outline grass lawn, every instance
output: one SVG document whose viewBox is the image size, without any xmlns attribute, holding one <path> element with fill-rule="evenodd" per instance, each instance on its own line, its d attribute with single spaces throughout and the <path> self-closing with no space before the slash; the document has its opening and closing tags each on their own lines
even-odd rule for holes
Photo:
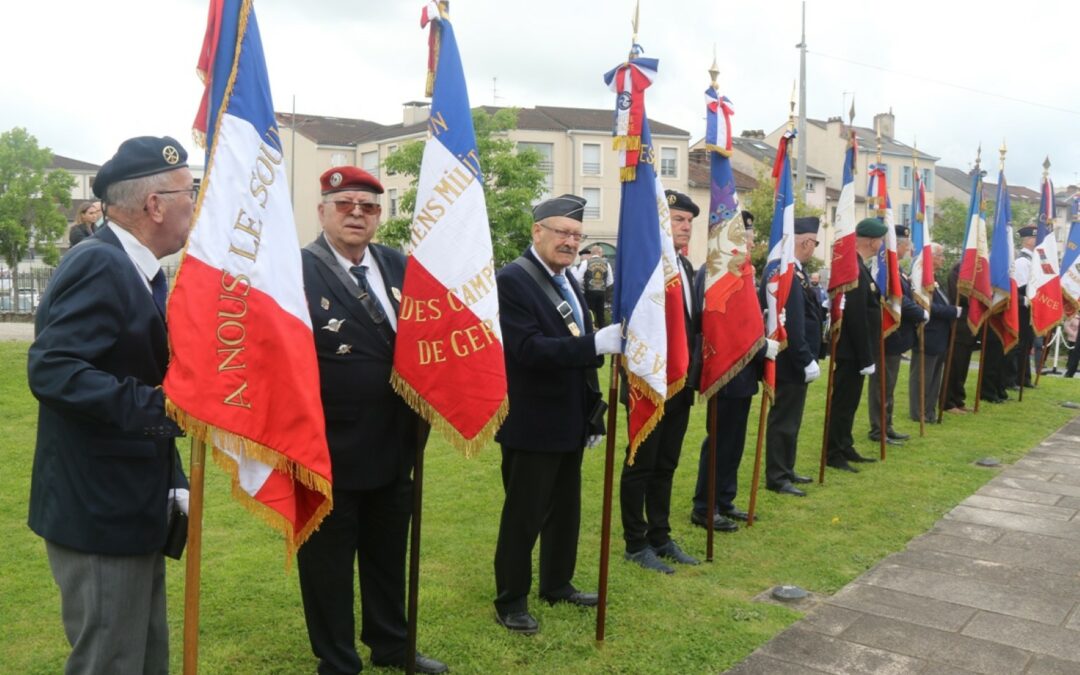
<svg viewBox="0 0 1080 675">
<path fill-rule="evenodd" d="M 990 455 L 1010 463 L 1068 420 L 1074 411 L 1058 406 L 1063 399 L 1080 399 L 1080 381 L 1046 378 L 1018 404 L 985 405 L 978 416 L 948 417 L 945 425 L 929 427 L 924 440 L 906 416 L 908 364 L 904 363 L 897 389 L 897 428 L 916 437 L 901 448 L 889 446 L 889 460 L 852 475 L 829 470 L 825 486 L 808 485 L 809 496 L 802 500 L 760 490 L 757 525 L 730 535 L 717 534 L 716 562 L 662 576 L 623 562 L 616 493 L 606 643 L 599 649 L 593 639 L 596 613 L 571 607 L 549 607 L 534 598 L 530 607 L 541 623 L 541 633 L 533 637 L 512 636 L 493 622 L 493 555 L 502 498 L 498 448 L 492 444 L 478 459 L 466 460 L 435 435 L 427 451 L 419 642 L 421 651 L 447 661 L 454 672 L 602 673 L 607 672 L 715 672 L 725 670 L 800 617 L 798 612 L 749 600 L 775 584 L 791 583 L 829 595 L 933 525 L 942 515 L 992 477 L 992 471 L 971 466 L 974 459 Z M 202 583 L 201 666 L 203 673 L 313 673 L 316 665 L 307 641 L 295 569 L 286 570 L 281 538 L 231 499 L 225 474 L 208 462 Z M 37 407 L 25 384 L 26 343 L 0 343 L 0 467 L 0 526 L 6 533 L 0 554 L 0 663 L 6 673 L 60 673 L 68 648 L 62 632 L 58 592 L 49 572 L 43 542 L 25 527 Z M 584 590 L 596 590 L 604 452 L 587 451 L 583 473 L 583 513 L 576 584 Z M 690 525 L 688 517 L 704 420 L 704 405 L 695 408 L 673 494 L 673 536 L 693 555 L 704 558 L 705 532 Z M 812 384 L 803 425 L 797 471 L 816 477 L 823 419 L 825 382 Z M 184 565 L 167 561 L 173 672 L 181 670 Z M 740 507 L 747 505 L 758 404 L 755 400 L 741 478 Z M 865 440 L 868 427 L 864 404 L 857 417 L 854 437 Z M 866 440 L 858 445 L 863 454 L 877 454 L 876 445 Z"/>
</svg>

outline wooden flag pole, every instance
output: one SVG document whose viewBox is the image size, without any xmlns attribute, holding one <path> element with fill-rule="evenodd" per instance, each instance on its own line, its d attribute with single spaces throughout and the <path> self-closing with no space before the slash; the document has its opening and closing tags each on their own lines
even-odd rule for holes
<svg viewBox="0 0 1080 675">
<path fill-rule="evenodd" d="M 763 443 L 766 425 L 766 418 L 768 407 L 769 396 L 763 390 L 759 420 L 754 463 L 750 493 L 747 522 L 748 527 L 753 526 L 755 520 L 756 502 L 759 484 Z"/>
<path fill-rule="evenodd" d="M 836 354 L 839 335 L 839 329 L 830 335 L 830 356 L 828 368 L 827 390 L 824 427 L 819 469 L 819 485 L 824 483 L 825 472 L 832 407 L 832 395 L 834 386 Z M 838 296 L 834 301 L 840 301 L 842 296 Z"/>
<path fill-rule="evenodd" d="M 1024 383 L 1028 376 L 1030 364 L 1031 350 L 1029 349 L 1024 349 L 1018 370 L 1018 384 L 1019 388 L 1018 397 L 1018 402 L 1022 402 L 1025 387 Z"/>
<path fill-rule="evenodd" d="M 707 534 L 706 549 L 706 562 L 712 562 L 714 554 L 714 529 L 716 490 L 717 442 L 717 435 L 718 395 L 715 394 L 709 398 L 707 411 L 708 455 L 707 500 L 706 530 Z"/>
<path fill-rule="evenodd" d="M 948 346 L 946 353 L 946 360 L 942 378 L 940 391 L 938 396 L 937 417 L 938 424 L 942 424 L 944 419 L 943 415 L 951 374 L 953 354 L 955 347 L 957 328 L 957 321 L 964 320 L 958 317 L 955 321 L 951 322 Z"/>
<path fill-rule="evenodd" d="M 612 354 L 609 393 L 609 406 L 607 412 L 607 430 L 603 493 L 597 614 L 596 625 L 596 642 L 603 642 L 605 634 L 608 576 L 611 530 L 611 519 L 613 484 L 613 472 L 618 400 L 618 385 L 619 357 Z"/>
<path fill-rule="evenodd" d="M 1041 374 L 1046 362 L 1049 349 L 1048 348 L 1048 342 L 1044 335 L 1042 353 L 1035 376 L 1033 384 L 1034 386 L 1038 385 Z M 1055 373 L 1056 371 L 1056 360 L 1055 362 Z"/>
<path fill-rule="evenodd" d="M 918 335 L 920 346 L 920 354 L 919 373 L 920 377 L 919 402 L 920 437 L 925 437 L 925 418 L 926 378 L 925 359 L 926 355 L 925 350 L 925 335 L 924 333 L 925 323 L 919 325 L 918 331 Z"/>
<path fill-rule="evenodd" d="M 190 472 L 189 519 L 185 581 L 183 675 L 195 675 L 198 669 L 199 615 L 201 568 L 202 520 L 204 500 L 204 471 L 206 448 L 204 441 L 192 438 Z"/>
<path fill-rule="evenodd" d="M 986 356 L 987 348 L 987 335 L 988 319 L 984 319 L 981 340 L 981 350 L 975 398 L 974 412 L 978 414 L 980 405 L 982 387 Z"/>
<path fill-rule="evenodd" d="M 879 369 L 875 370 L 879 381 L 880 403 L 879 409 L 880 413 L 880 427 L 879 432 L 880 454 L 880 460 L 885 462 L 886 458 L 887 433 L 886 406 L 886 395 L 887 389 L 886 385 L 885 364 L 885 352 L 884 321 L 885 309 L 883 305 L 880 309 L 882 330 L 879 333 Z"/>
<path fill-rule="evenodd" d="M 405 659 L 405 672 L 409 675 L 415 674 L 418 618 L 418 596 L 420 569 L 421 523 L 423 496 L 423 474 L 424 454 L 430 426 L 421 419 L 418 423 L 415 463 L 413 471 L 413 501 L 410 536 L 408 575 L 407 640 Z"/>
</svg>

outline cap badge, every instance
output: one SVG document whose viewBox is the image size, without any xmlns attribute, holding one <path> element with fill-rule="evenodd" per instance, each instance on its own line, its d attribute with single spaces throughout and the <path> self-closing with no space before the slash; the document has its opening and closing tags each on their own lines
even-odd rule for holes
<svg viewBox="0 0 1080 675">
<path fill-rule="evenodd" d="M 328 310 L 330 306 L 329 300 L 325 297 L 321 297 L 320 300 L 320 305 L 323 310 Z"/>
<path fill-rule="evenodd" d="M 179 151 L 173 145 L 168 145 L 163 148 L 162 153 L 165 162 L 170 165 L 174 165 L 178 163 L 180 159 Z"/>
<path fill-rule="evenodd" d="M 335 172 L 329 177 L 329 182 L 332 187 L 338 187 L 342 183 L 343 177 L 340 172 Z"/>
<path fill-rule="evenodd" d="M 339 345 L 335 353 L 339 355 L 350 354 L 352 351 L 352 345 L 350 344 L 343 343 Z"/>
<path fill-rule="evenodd" d="M 668 201 L 669 205 L 673 205 L 675 204 L 677 200 L 677 196 L 674 194 L 672 194 L 668 196 Z"/>
</svg>

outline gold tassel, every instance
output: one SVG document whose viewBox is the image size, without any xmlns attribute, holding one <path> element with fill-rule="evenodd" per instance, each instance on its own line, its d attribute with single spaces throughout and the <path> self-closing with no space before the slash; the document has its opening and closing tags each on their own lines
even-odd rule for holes
<svg viewBox="0 0 1080 675">
<path fill-rule="evenodd" d="M 766 341 L 763 336 L 755 342 L 750 350 L 729 369 L 729 371 L 722 376 L 711 386 L 703 392 L 700 392 L 698 396 L 699 401 L 705 401 L 712 396 L 729 382 L 749 363 L 753 360 L 759 350 L 764 346 Z"/>
<path fill-rule="evenodd" d="M 633 182 L 636 178 L 636 166 L 629 166 L 620 168 L 620 180 L 623 182 Z"/>
<path fill-rule="evenodd" d="M 474 458 L 489 443 L 508 414 L 508 399 L 504 398 L 493 416 L 473 438 L 466 438 L 432 406 L 395 370 L 391 375 L 391 385 L 416 413 L 426 420 L 431 427 L 438 430 L 467 458 Z"/>
<path fill-rule="evenodd" d="M 627 385 L 631 389 L 635 388 L 642 393 L 643 397 L 651 402 L 655 407 L 653 414 L 643 423 L 636 438 L 631 440 L 627 461 L 627 465 L 633 466 L 637 450 L 641 444 L 655 428 L 664 415 L 664 401 L 662 397 L 652 390 L 644 379 L 637 375 L 630 372 L 626 373 Z"/>
<path fill-rule="evenodd" d="M 732 151 L 727 149 L 723 147 L 712 144 L 706 144 L 706 150 L 711 152 L 715 152 L 725 157 L 730 158 L 732 155 Z"/>
</svg>

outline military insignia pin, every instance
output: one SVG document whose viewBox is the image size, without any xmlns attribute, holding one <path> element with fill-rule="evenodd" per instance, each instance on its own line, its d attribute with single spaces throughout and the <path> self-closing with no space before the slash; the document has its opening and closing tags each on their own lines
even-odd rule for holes
<svg viewBox="0 0 1080 675">
<path fill-rule="evenodd" d="M 323 310 L 328 310 L 330 306 L 329 300 L 325 297 L 321 297 L 320 300 L 320 305 Z"/>
<path fill-rule="evenodd" d="M 343 177 L 340 172 L 334 172 L 330 177 L 329 182 L 332 187 L 338 187 L 342 183 Z"/>
<path fill-rule="evenodd" d="M 400 303 L 402 299 L 402 295 L 400 290 L 396 287 L 392 287 L 391 290 L 394 299 Z"/>
<path fill-rule="evenodd" d="M 341 343 L 337 349 L 336 354 L 341 355 L 350 354 L 353 346 L 350 344 Z"/>
<path fill-rule="evenodd" d="M 180 158 L 179 152 L 173 145 L 166 145 L 162 151 L 163 159 L 170 165 L 174 165 L 178 163 Z"/>
<path fill-rule="evenodd" d="M 668 201 L 669 205 L 674 205 L 677 200 L 677 198 L 675 194 L 673 194 L 668 196 Z"/>
<path fill-rule="evenodd" d="M 338 333 L 342 325 L 345 321 L 345 319 L 337 319 L 331 318 L 326 325 L 322 327 L 323 330 L 327 330 L 334 333 Z"/>
</svg>

